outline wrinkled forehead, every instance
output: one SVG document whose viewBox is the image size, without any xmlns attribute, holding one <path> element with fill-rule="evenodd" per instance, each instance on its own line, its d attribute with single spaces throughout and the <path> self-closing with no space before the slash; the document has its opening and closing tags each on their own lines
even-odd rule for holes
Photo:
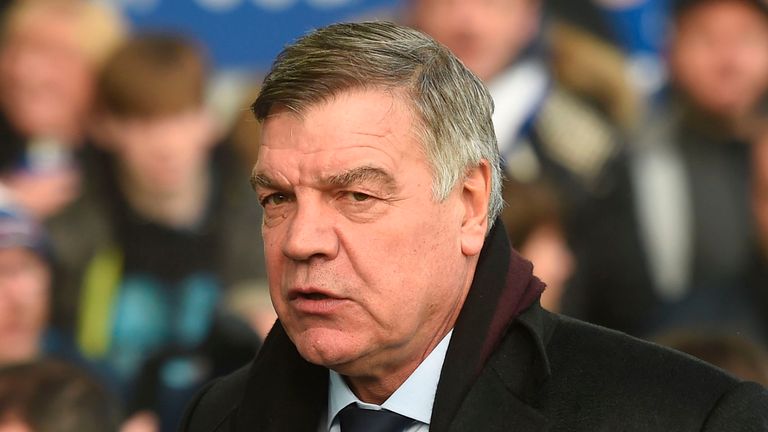
<svg viewBox="0 0 768 432">
<path fill-rule="evenodd" d="M 252 173 L 252 185 L 266 184 L 293 185 L 319 185 L 359 183 L 364 180 L 366 184 L 398 183 L 423 167 L 435 174 L 433 169 L 413 128 L 412 115 L 402 99 L 383 92 L 358 92 L 341 94 L 334 99 L 310 107 L 301 114 L 285 109 L 273 113 L 266 119 L 262 128 L 262 141 L 257 160 Z M 383 176 L 371 176 L 375 171 L 392 179 L 388 182 L 371 182 Z M 265 179 L 269 181 L 253 183 L 253 179 Z"/>
<path fill-rule="evenodd" d="M 329 121 L 336 125 L 336 132 L 358 135 L 383 136 L 389 134 L 402 134 L 410 138 L 418 145 L 419 152 L 424 153 L 425 131 L 422 118 L 410 92 L 404 87 L 399 88 L 374 86 L 366 87 L 360 86 L 337 91 L 312 101 L 295 102 L 290 104 L 277 103 L 271 107 L 269 113 L 262 123 L 258 145 L 260 154 L 263 145 L 275 146 L 282 145 L 273 138 L 277 135 L 284 137 L 291 137 L 291 131 L 275 130 L 271 127 L 272 120 L 287 115 L 310 131 L 326 127 Z M 330 109 L 335 103 L 351 108 L 329 118 L 321 113 Z M 320 150 L 329 144 L 319 141 L 307 142 L 303 144 L 317 146 L 316 150 Z M 283 145 L 291 145 L 291 140 L 285 138 Z M 371 99 L 370 94 L 379 96 Z M 396 118 L 401 121 L 389 121 Z M 362 111 L 366 115 L 359 115 Z"/>
<path fill-rule="evenodd" d="M 299 89 L 288 90 L 284 92 L 291 95 L 281 99 L 275 100 L 269 107 L 269 112 L 263 122 L 276 115 L 288 112 L 301 118 L 305 117 L 307 112 L 329 105 L 338 100 L 358 97 L 368 93 L 386 94 L 392 101 L 393 105 L 397 104 L 399 109 L 406 109 L 417 119 L 422 118 L 418 113 L 412 88 L 405 84 L 397 86 L 379 83 L 346 83 L 342 85 L 338 83 L 330 84 L 322 91 L 309 93 L 303 92 Z"/>
</svg>

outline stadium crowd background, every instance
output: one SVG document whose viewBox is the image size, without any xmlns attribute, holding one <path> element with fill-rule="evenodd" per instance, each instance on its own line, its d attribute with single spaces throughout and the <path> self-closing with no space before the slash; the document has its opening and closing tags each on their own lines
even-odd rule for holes
<svg viewBox="0 0 768 432">
<path fill-rule="evenodd" d="M 189 397 L 206 381 L 241 367 L 253 357 L 275 318 L 266 291 L 260 230 L 261 212 L 247 180 L 258 149 L 258 125 L 247 112 L 261 78 L 281 46 L 310 29 L 341 20 L 388 19 L 414 26 L 445 44 L 490 87 L 496 106 L 494 122 L 506 173 L 504 223 L 516 249 L 535 264 L 535 272 L 548 286 L 541 303 L 547 308 L 679 349 L 743 378 L 768 384 L 768 131 L 768 5 L 761 0 L 252 0 L 119 0 L 19 0 L 2 2 L 0 41 L 0 431 L 173 431 Z"/>
</svg>

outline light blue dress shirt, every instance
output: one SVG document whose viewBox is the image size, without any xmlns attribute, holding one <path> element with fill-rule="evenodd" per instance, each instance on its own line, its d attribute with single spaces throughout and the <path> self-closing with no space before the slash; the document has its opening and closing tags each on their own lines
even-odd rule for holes
<svg viewBox="0 0 768 432">
<path fill-rule="evenodd" d="M 336 417 L 339 412 L 349 404 L 354 403 L 364 409 L 378 410 L 386 409 L 417 421 L 403 432 L 428 432 L 430 420 L 437 387 L 447 350 L 452 334 L 452 329 L 398 389 L 381 405 L 371 404 L 360 401 L 354 394 L 348 386 L 341 375 L 330 369 L 328 406 L 326 417 L 322 420 L 319 428 L 319 432 L 341 432 L 339 421 Z"/>
</svg>

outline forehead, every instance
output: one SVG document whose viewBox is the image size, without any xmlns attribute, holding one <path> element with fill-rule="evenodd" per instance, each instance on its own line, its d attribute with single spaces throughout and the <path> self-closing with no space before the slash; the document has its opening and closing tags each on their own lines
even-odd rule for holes
<svg viewBox="0 0 768 432">
<path fill-rule="evenodd" d="M 692 28 L 709 27 L 726 24 L 738 19 L 740 23 L 745 20 L 757 25 L 768 25 L 768 17 L 765 12 L 759 9 L 759 7 L 743 0 L 712 0 L 703 3 L 690 6 L 688 10 L 682 11 L 675 20 L 677 24 L 677 29 L 682 30 Z"/>
<path fill-rule="evenodd" d="M 40 7 L 30 7 L 30 8 L 18 11 L 8 22 L 7 33 L 11 35 L 21 35 L 28 36 L 32 35 L 41 36 L 52 36 L 60 34 L 74 34 L 78 24 L 78 18 L 74 11 L 63 9 Z"/>
<path fill-rule="evenodd" d="M 46 265 L 38 253 L 24 246 L 9 246 L 0 248 L 0 266 L 12 264 L 34 264 L 42 266 Z"/>
<path fill-rule="evenodd" d="M 343 92 L 326 101 L 308 107 L 298 114 L 284 109 L 274 111 L 264 121 L 256 170 L 261 171 L 298 164 L 326 165 L 335 163 L 364 164 L 377 161 L 389 165 L 395 165 L 404 159 L 424 158 L 422 148 L 415 132 L 412 110 L 400 95 L 385 90 L 352 90 Z"/>
</svg>

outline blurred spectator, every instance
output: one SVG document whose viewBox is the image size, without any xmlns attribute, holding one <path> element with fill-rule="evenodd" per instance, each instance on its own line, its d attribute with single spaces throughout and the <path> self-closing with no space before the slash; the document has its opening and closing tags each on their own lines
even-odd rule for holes
<svg viewBox="0 0 768 432">
<path fill-rule="evenodd" d="M 48 319 L 51 274 L 42 227 L 22 212 L 5 204 L 0 207 L 0 365 L 31 360 L 37 358 L 44 349 L 43 342 Z"/>
<path fill-rule="evenodd" d="M 60 385 L 73 384 L 82 379 L 83 383 L 90 379 L 72 368 L 77 367 L 93 372 L 83 358 L 79 356 L 69 337 L 50 327 L 48 322 L 52 269 L 51 257 L 43 227 L 4 197 L 0 204 L 0 430 L 13 430 L 10 425 L 32 431 L 45 430 L 78 430 L 75 423 L 64 422 L 63 429 L 50 429 L 56 423 L 46 423 L 36 416 L 45 412 L 61 420 L 60 413 L 47 411 L 50 407 L 42 406 L 48 401 L 47 396 L 37 393 L 51 389 L 36 380 L 61 379 Z M 72 363 L 72 367 L 44 361 L 53 358 Z M 15 368 L 8 365 L 37 362 L 33 365 Z M 17 379 L 30 381 L 22 385 Z M 17 372 L 21 374 L 18 378 L 10 375 Z M 60 393 L 51 397 L 60 398 Z"/>
<path fill-rule="evenodd" d="M 512 246 L 524 257 L 534 263 L 534 274 L 542 280 L 547 286 L 541 297 L 541 304 L 545 309 L 556 312 L 560 310 L 562 293 L 566 283 L 574 269 L 574 257 L 566 240 L 562 216 L 562 208 L 559 197 L 554 189 L 546 183 L 524 184 L 508 180 L 504 186 L 504 200 L 507 204 L 503 211 L 501 218 L 509 235 Z"/>
<path fill-rule="evenodd" d="M 3 185 L 13 192 L 16 200 L 37 217 L 48 217 L 76 197 L 79 182 L 78 167 L 72 155 L 84 142 L 93 93 L 93 81 L 100 64 L 122 38 L 123 28 L 117 16 L 103 4 L 82 0 L 17 0 L 5 11 L 0 38 L 0 128 L 7 141 L 3 142 L 4 149 L 0 154 L 0 171 Z"/>
<path fill-rule="evenodd" d="M 749 158 L 745 125 L 749 124 L 759 100 L 768 87 L 768 7 L 761 0 L 685 0 L 677 4 L 669 61 L 673 80 L 671 95 L 665 107 L 657 112 L 633 143 L 625 159 L 617 164 L 610 194 L 595 203 L 590 224 L 578 241 L 577 252 L 579 263 L 572 287 L 567 290 L 564 311 L 590 321 L 638 335 L 645 335 L 679 326 L 711 325 L 742 330 L 751 334 L 757 333 L 746 281 L 753 245 L 749 190 Z"/>
<path fill-rule="evenodd" d="M 164 431 L 173 428 L 184 403 L 204 380 L 230 371 L 250 359 L 258 346 L 256 337 L 216 311 L 224 289 L 236 283 L 264 277 L 260 228 L 261 213 L 242 166 L 235 160 L 228 145 L 218 145 L 219 132 L 203 100 L 208 68 L 199 47 L 183 38 L 167 35 L 143 35 L 129 41 L 106 63 L 99 79 L 94 131 L 98 146 L 104 150 L 100 181 L 90 182 L 82 197 L 49 223 L 56 256 L 60 258 L 63 278 L 56 312 L 63 325 L 76 326 L 78 344 L 86 356 L 109 367 L 132 407 L 158 411 Z"/>
<path fill-rule="evenodd" d="M 664 335 L 656 339 L 658 343 L 688 354 L 720 368 L 743 380 L 753 381 L 768 387 L 768 355 L 763 348 L 746 338 L 735 334 L 727 334 L 709 333 L 681 330 Z"/>
<path fill-rule="evenodd" d="M 27 362 L 43 358 L 55 358 L 72 363 L 87 369 L 91 366 L 79 355 L 70 335 L 50 325 L 49 321 L 52 281 L 55 264 L 51 255 L 50 247 L 43 226 L 5 197 L 0 197 L 0 366 L 21 362 Z"/>
<path fill-rule="evenodd" d="M 626 59 L 622 53 L 592 33 L 568 22 L 560 20 L 551 22 L 548 27 L 549 54 L 552 72 L 559 83 L 601 113 L 618 131 L 620 137 L 626 136 L 637 127 L 645 108 L 639 94 L 629 84 L 626 74 Z"/>
<path fill-rule="evenodd" d="M 616 152 L 616 127 L 609 122 L 604 112 L 576 97 L 552 72 L 547 56 L 546 38 L 541 36 L 542 16 L 542 2 L 538 0 L 487 1 L 481 0 L 452 1 L 436 0 L 410 0 L 406 7 L 406 22 L 429 34 L 452 50 L 463 62 L 487 84 L 495 102 L 493 120 L 500 150 L 509 176 L 518 181 L 528 182 L 544 177 L 552 179 L 563 192 L 563 196 L 570 201 L 578 201 L 586 190 L 591 192 L 606 163 Z M 581 43 L 570 47 L 586 48 L 593 40 L 584 38 Z M 609 48 L 581 53 L 592 56 Z"/>
<path fill-rule="evenodd" d="M 7 432 L 117 432 L 120 419 L 119 409 L 113 397 L 95 381 L 76 368 L 67 364 L 49 360 L 43 360 L 7 366 L 0 368 L 0 431 Z"/>
<path fill-rule="evenodd" d="M 254 117 L 250 109 L 243 109 L 240 114 L 235 118 L 231 133 L 230 139 L 237 152 L 248 167 L 254 166 L 257 160 L 259 148 L 259 141 L 261 134 L 261 125 Z M 245 92 L 247 95 L 243 100 L 250 104 L 258 96 L 259 88 L 252 88 Z"/>
</svg>

